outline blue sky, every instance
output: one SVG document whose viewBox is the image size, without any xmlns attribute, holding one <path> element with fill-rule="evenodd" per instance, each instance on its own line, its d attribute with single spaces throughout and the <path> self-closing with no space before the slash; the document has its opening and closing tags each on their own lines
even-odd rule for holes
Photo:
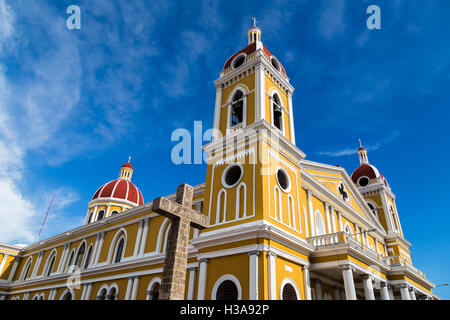
<svg viewBox="0 0 450 320">
<path fill-rule="evenodd" d="M 345 167 L 350 174 L 359 165 L 355 151 L 360 137 L 369 151 L 369 159 L 389 181 L 397 197 L 397 204 L 405 236 L 412 244 L 413 262 L 437 284 L 450 281 L 450 236 L 446 230 L 450 223 L 448 211 L 449 185 L 449 133 L 450 43 L 448 39 L 450 3 L 446 0 L 424 1 L 379 0 L 287 1 L 120 1 L 98 0 L 84 1 L 66 0 L 50 1 L 0 0 L 0 204 L 0 242 L 29 243 L 35 241 L 52 195 L 55 201 L 41 237 L 48 237 L 82 224 L 90 197 L 100 185 L 117 177 L 120 166 L 132 155 L 135 169 L 133 182 L 141 189 L 146 201 L 173 192 L 179 183 L 199 184 L 205 180 L 205 165 L 173 165 L 170 158 L 171 150 L 176 143 L 171 141 L 171 133 L 178 128 L 193 130 L 193 121 L 202 121 L 204 130 L 212 126 L 215 92 L 213 83 L 228 57 L 247 45 L 246 31 L 251 25 L 250 17 L 256 15 L 264 43 L 283 64 L 296 90 L 293 97 L 297 146 L 307 154 L 307 159 Z M 68 30 L 65 26 L 66 8 L 73 4 L 81 6 L 81 30 Z M 368 30 L 366 8 L 372 4 L 381 6 L 382 30 Z M 435 292 L 450 300 L 449 287 L 440 287 Z"/>
</svg>

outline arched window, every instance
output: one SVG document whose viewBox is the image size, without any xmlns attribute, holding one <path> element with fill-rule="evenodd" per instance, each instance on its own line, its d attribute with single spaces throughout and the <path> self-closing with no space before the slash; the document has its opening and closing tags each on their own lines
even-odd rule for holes
<svg viewBox="0 0 450 320">
<path fill-rule="evenodd" d="M 323 220 L 322 215 L 319 211 L 317 211 L 315 216 L 316 224 L 316 234 L 317 236 L 324 235 L 325 233 L 325 229 Z"/>
<path fill-rule="evenodd" d="M 92 222 L 93 212 L 92 210 L 89 215 L 89 217 L 87 221 L 87 225 L 88 224 Z"/>
<path fill-rule="evenodd" d="M 224 280 L 219 286 L 217 290 L 216 297 L 217 300 L 237 300 L 238 298 L 238 291 L 237 287 L 233 281 L 229 280 Z"/>
<path fill-rule="evenodd" d="M 298 297 L 295 289 L 293 285 L 289 283 L 286 283 L 283 288 L 282 291 L 282 300 L 298 300 Z"/>
<path fill-rule="evenodd" d="M 374 216 L 378 218 L 378 213 L 377 209 L 372 203 L 368 202 L 367 203 L 367 204 L 370 209 L 374 215 Z"/>
<path fill-rule="evenodd" d="M 282 126 L 283 124 L 282 115 L 283 117 L 282 106 L 281 101 L 278 95 L 279 94 L 274 94 L 272 100 L 272 109 L 273 125 L 277 128 L 282 131 L 283 130 Z"/>
<path fill-rule="evenodd" d="M 218 223 L 225 222 L 226 218 L 226 201 L 227 195 L 225 190 L 223 189 L 219 192 L 217 200 L 216 219 L 216 223 Z"/>
<path fill-rule="evenodd" d="M 107 289 L 105 288 L 103 288 L 100 292 L 100 293 L 97 298 L 97 300 L 106 300 L 107 293 Z"/>
<path fill-rule="evenodd" d="M 97 221 L 102 220 L 104 218 L 104 214 L 105 214 L 104 210 L 100 210 L 97 217 Z"/>
<path fill-rule="evenodd" d="M 277 185 L 276 187 L 275 185 L 274 192 L 274 207 L 275 219 L 276 219 L 282 222 L 282 211 L 281 194 L 280 190 Z"/>
<path fill-rule="evenodd" d="M 232 100 L 231 107 L 231 122 L 230 120 L 231 126 L 234 126 L 243 122 L 244 108 L 244 96 L 242 91 L 238 90 L 234 95 Z"/>
<path fill-rule="evenodd" d="M 115 215 L 119 213 L 117 210 L 113 210 L 115 211 L 112 211 L 111 216 Z"/>
<path fill-rule="evenodd" d="M 85 263 L 83 269 L 84 269 L 88 268 L 90 261 L 92 253 L 93 248 L 91 243 L 91 245 L 89 247 L 86 258 Z"/>
<path fill-rule="evenodd" d="M 66 267 L 66 272 L 68 272 L 70 267 L 72 266 L 72 262 L 74 257 L 75 252 L 76 251 L 72 250 L 69 257 Z"/>
<path fill-rule="evenodd" d="M 50 263 L 48 267 L 46 275 L 47 277 L 50 276 L 51 273 L 56 259 L 56 255 L 54 254 L 51 258 Z"/>
<path fill-rule="evenodd" d="M 72 293 L 70 292 L 66 292 L 68 293 L 65 293 L 61 300 L 72 300 Z"/>
<path fill-rule="evenodd" d="M 151 287 L 149 291 L 148 292 L 148 300 L 158 300 L 160 288 L 160 284 L 159 282 L 155 282 Z"/>
<path fill-rule="evenodd" d="M 22 280 L 26 280 L 27 277 L 29 273 L 31 266 L 32 262 L 32 258 L 29 258 L 29 259 L 26 264 L 24 269 L 25 271 L 22 276 L 21 278 Z"/>
<path fill-rule="evenodd" d="M 84 256 L 85 250 L 85 246 L 86 246 L 84 242 L 83 242 L 78 250 L 78 252 L 75 261 L 74 265 L 81 268 L 81 264 Z"/>
<path fill-rule="evenodd" d="M 108 297 L 107 295 L 108 300 L 116 300 L 117 298 L 117 289 L 114 287 L 112 287 L 109 292 Z"/>
<path fill-rule="evenodd" d="M 125 242 L 123 236 L 119 241 L 117 246 L 114 258 L 114 263 L 117 263 L 121 261 L 123 255 L 124 245 Z"/>
</svg>

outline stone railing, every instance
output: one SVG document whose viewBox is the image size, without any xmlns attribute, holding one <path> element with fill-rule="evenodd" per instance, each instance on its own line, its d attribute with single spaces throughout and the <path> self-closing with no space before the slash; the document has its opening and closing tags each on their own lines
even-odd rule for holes
<svg viewBox="0 0 450 320">
<path fill-rule="evenodd" d="M 391 256 L 385 257 L 384 256 L 383 261 L 386 265 L 393 266 L 399 266 L 404 267 L 408 270 L 424 278 L 425 278 L 425 274 L 417 268 L 408 262 L 408 260 L 398 255 L 394 256 Z"/>
<path fill-rule="evenodd" d="M 375 251 L 359 242 L 345 232 L 340 232 L 336 233 L 307 238 L 307 243 L 315 247 L 325 249 L 328 247 L 339 245 L 345 245 L 350 247 L 371 258 L 376 260 L 380 260 L 380 257 Z"/>
</svg>

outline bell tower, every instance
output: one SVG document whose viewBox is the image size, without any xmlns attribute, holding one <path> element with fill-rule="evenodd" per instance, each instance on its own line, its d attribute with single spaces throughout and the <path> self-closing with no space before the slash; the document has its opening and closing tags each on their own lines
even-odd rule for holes
<svg viewBox="0 0 450 320">
<path fill-rule="evenodd" d="M 203 147 L 207 154 L 207 174 L 205 186 L 205 213 L 209 216 L 210 226 L 206 232 L 254 222 L 262 223 L 267 220 L 301 237 L 306 237 L 305 231 L 301 228 L 299 199 L 301 190 L 300 162 L 306 155 L 295 146 L 295 137 L 292 100 L 293 89 L 282 64 L 266 47 L 262 42 L 262 33 L 255 20 L 247 33 L 248 45 L 228 58 L 218 78 L 215 82 L 216 92 L 214 120 L 214 133 L 212 141 Z"/>
<path fill-rule="evenodd" d="M 260 28 L 256 26 L 256 19 L 253 18 L 253 26 L 247 31 L 248 45 L 228 58 L 218 79 L 214 82 L 216 89 L 214 124 L 215 133 L 213 139 L 230 134 L 240 128 L 244 128 L 260 120 L 265 120 L 273 129 L 278 130 L 281 135 L 291 143 L 295 145 L 295 135 L 292 105 L 292 97 L 294 89 L 290 84 L 284 68 L 280 61 L 262 44 L 262 33 Z"/>
</svg>

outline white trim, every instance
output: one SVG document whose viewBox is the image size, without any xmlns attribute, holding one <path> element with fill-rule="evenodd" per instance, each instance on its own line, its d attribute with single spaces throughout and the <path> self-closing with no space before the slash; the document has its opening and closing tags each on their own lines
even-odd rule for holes
<svg viewBox="0 0 450 320">
<path fill-rule="evenodd" d="M 157 253 L 161 253 L 162 252 L 163 244 L 162 242 L 164 237 L 167 224 L 171 223 L 170 219 L 166 218 L 165 218 L 161 225 L 161 226 L 158 233 L 157 242 L 155 250 Z"/>
<path fill-rule="evenodd" d="M 243 188 L 244 190 L 243 203 L 243 207 L 242 218 L 245 218 L 247 214 L 247 188 L 245 182 L 242 182 L 237 186 L 236 191 L 236 213 L 235 218 L 236 220 L 240 219 L 240 201 L 241 203 L 240 194 L 240 189 Z"/>
<path fill-rule="evenodd" d="M 285 278 L 281 283 L 280 288 L 280 300 L 283 300 L 283 290 L 285 285 L 288 284 L 292 285 L 295 291 L 297 298 L 297 300 L 301 300 L 301 296 L 298 288 L 297 285 L 293 279 L 289 278 Z"/>
<path fill-rule="evenodd" d="M 216 300 L 217 291 L 221 283 L 228 280 L 233 282 L 236 286 L 238 292 L 238 296 L 237 300 L 241 300 L 242 298 L 242 288 L 239 281 L 234 275 L 230 274 L 226 274 L 222 276 L 221 276 L 215 283 L 212 290 L 211 298 L 212 300 Z"/>
</svg>

